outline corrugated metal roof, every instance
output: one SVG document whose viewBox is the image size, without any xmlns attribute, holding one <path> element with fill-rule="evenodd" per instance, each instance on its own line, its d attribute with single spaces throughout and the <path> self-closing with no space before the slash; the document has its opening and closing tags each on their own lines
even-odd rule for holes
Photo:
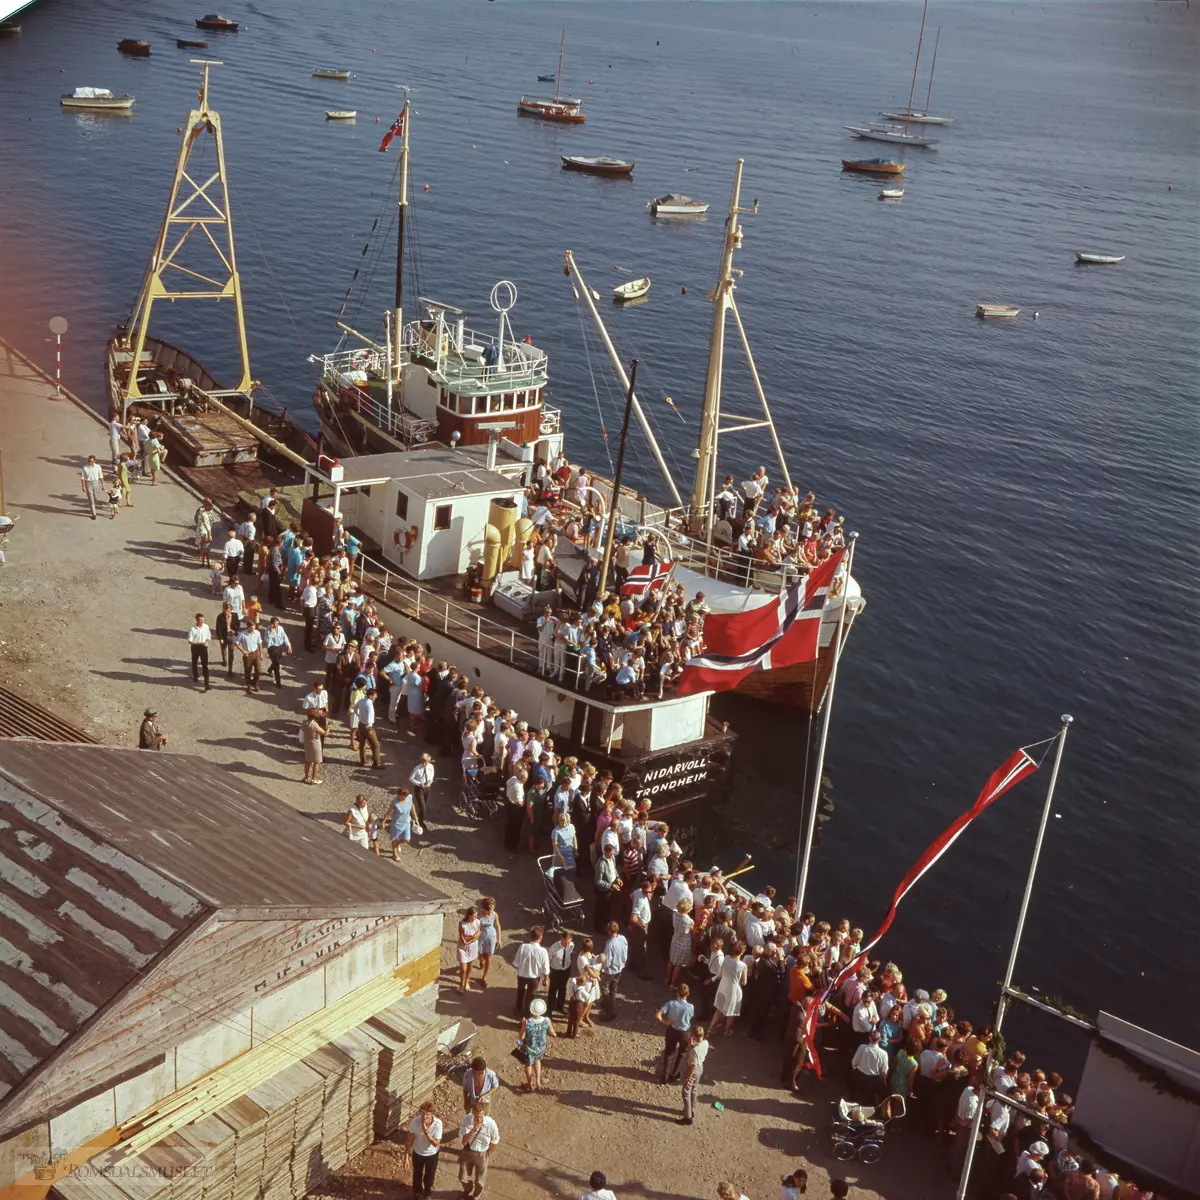
<svg viewBox="0 0 1200 1200">
<path fill-rule="evenodd" d="M 97 743 L 98 739 L 76 728 L 51 712 L 4 687 L 0 687 L 0 738 L 26 737 L 49 741 Z"/>
<path fill-rule="evenodd" d="M 277 915 L 281 909 L 323 915 L 441 911 L 449 902 L 443 894 L 359 848 L 223 768 L 197 758 L 107 746 L 0 740 L 0 1098 L 8 1092 L 137 976 L 182 932 L 213 911 L 232 910 L 244 917 Z"/>
</svg>

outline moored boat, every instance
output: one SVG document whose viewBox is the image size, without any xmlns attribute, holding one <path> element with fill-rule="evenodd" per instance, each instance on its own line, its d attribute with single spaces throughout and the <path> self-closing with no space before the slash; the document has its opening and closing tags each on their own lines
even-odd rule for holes
<svg viewBox="0 0 1200 1200">
<path fill-rule="evenodd" d="M 347 121 L 356 119 L 357 115 L 357 110 L 326 110 L 325 115 L 326 119 L 332 121 Z"/>
<path fill-rule="evenodd" d="M 164 217 L 139 294 L 128 320 L 109 338 L 104 371 L 109 405 L 125 422 L 140 414 L 162 429 L 172 467 L 189 485 L 231 511 L 240 504 L 257 504 L 247 493 L 265 492 L 268 487 L 293 488 L 293 507 L 299 511 L 306 471 L 317 459 L 317 444 L 251 376 L 241 288 L 227 203 L 228 190 L 220 118 L 208 101 L 209 64 L 205 64 L 197 107 L 188 114 Z M 233 302 L 241 372 L 234 388 L 223 386 L 193 354 L 149 333 L 155 303 L 182 298 Z M 207 201 L 206 218 L 201 233 L 189 215 L 178 216 L 201 196 Z M 193 153 L 217 164 L 212 179 L 189 162 Z M 212 265 L 203 260 L 204 276 L 196 272 L 201 252 L 212 256 Z"/>
<path fill-rule="evenodd" d="M 68 109 L 118 111 L 128 111 L 135 102 L 135 97 L 128 95 L 116 96 L 108 89 L 88 87 L 79 87 L 71 94 L 64 94 L 60 99 L 61 107 Z"/>
<path fill-rule="evenodd" d="M 699 216 L 705 214 L 709 208 L 709 204 L 696 201 L 686 196 L 674 193 L 668 193 L 648 201 L 647 208 L 655 217 L 680 217 Z"/>
<path fill-rule="evenodd" d="M 850 160 L 842 159 L 842 170 L 847 171 L 854 171 L 874 174 L 901 175 L 904 171 L 907 164 L 881 158 L 873 158 L 871 159 Z"/>
<path fill-rule="evenodd" d="M 558 79 L 556 74 L 539 74 L 537 77 L 537 81 L 542 82 L 554 82 Z"/>
<path fill-rule="evenodd" d="M 605 156 L 595 157 L 560 155 L 563 169 L 573 170 L 602 175 L 629 176 L 632 172 L 636 163 Z"/>
<path fill-rule="evenodd" d="M 151 55 L 151 42 L 135 39 L 123 39 L 117 43 L 118 51 L 128 56 L 147 57 Z"/>
<path fill-rule="evenodd" d="M 0 37 L 20 36 L 22 27 L 19 22 L 11 21 L 0 21 Z"/>
<path fill-rule="evenodd" d="M 1105 255 L 1085 252 L 1076 252 L 1076 264 L 1081 265 L 1115 265 L 1123 262 L 1126 256 Z"/>
<path fill-rule="evenodd" d="M 201 18 L 196 19 L 195 23 L 198 28 L 216 31 L 237 32 L 240 27 L 237 21 L 223 17 L 217 14 L 209 14 Z"/>
<path fill-rule="evenodd" d="M 903 112 L 881 112 L 881 115 L 890 120 L 909 123 L 944 126 L 954 123 L 952 118 L 933 115 L 930 111 L 933 81 L 940 38 L 940 26 L 937 31 L 925 106 L 921 111 L 912 110 L 912 93 L 911 88 L 909 104 Z M 916 67 L 914 67 L 914 86 L 915 82 Z"/>
<path fill-rule="evenodd" d="M 924 147 L 930 147 L 936 144 L 937 139 L 929 138 L 922 135 L 910 133 L 903 129 L 866 124 L 862 126 L 843 126 L 860 139 Z"/>
<path fill-rule="evenodd" d="M 518 114 L 562 124 L 583 124 L 586 120 L 586 115 L 582 111 L 582 100 L 561 96 L 562 65 L 565 48 L 565 25 L 561 33 L 558 66 L 557 73 L 553 77 L 539 76 L 539 81 L 548 81 L 552 79 L 557 83 L 554 98 L 543 98 L 522 96 L 518 103 Z"/>
<path fill-rule="evenodd" d="M 1015 319 L 1021 310 L 1018 306 L 983 303 L 978 303 L 976 307 L 976 315 L 983 319 Z"/>
<path fill-rule="evenodd" d="M 897 200 L 902 198 L 904 194 L 904 189 L 882 189 L 877 197 L 881 200 Z"/>
<path fill-rule="evenodd" d="M 209 48 L 209 42 L 201 40 L 176 39 L 176 44 L 178 48 L 188 48 L 205 49 Z"/>
<path fill-rule="evenodd" d="M 350 80 L 354 77 L 349 69 L 345 69 L 328 67 L 317 67 L 311 73 L 313 78 L 319 78 L 343 81 Z"/>
<path fill-rule="evenodd" d="M 893 112 L 881 111 L 880 115 L 891 121 L 941 126 L 947 126 L 953 123 L 953 118 L 936 116 L 923 112 Z"/>
<path fill-rule="evenodd" d="M 614 301 L 620 303 L 636 300 L 645 296 L 651 288 L 651 281 L 647 276 L 622 283 L 612 289 Z"/>
</svg>

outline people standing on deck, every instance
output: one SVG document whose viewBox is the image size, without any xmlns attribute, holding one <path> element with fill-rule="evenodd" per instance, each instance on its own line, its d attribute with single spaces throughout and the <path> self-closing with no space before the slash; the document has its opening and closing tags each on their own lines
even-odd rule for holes
<svg viewBox="0 0 1200 1200">
<path fill-rule="evenodd" d="M 97 504 L 103 506 L 107 500 L 107 495 L 104 485 L 104 478 L 103 469 L 98 463 L 95 455 L 89 455 L 86 463 L 80 473 L 81 489 L 88 501 L 90 508 L 91 519 L 96 521 L 97 513 Z"/>
</svg>

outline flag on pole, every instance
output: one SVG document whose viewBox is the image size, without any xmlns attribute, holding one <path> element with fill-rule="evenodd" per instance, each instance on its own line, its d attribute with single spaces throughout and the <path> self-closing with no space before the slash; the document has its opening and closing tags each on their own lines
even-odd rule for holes
<svg viewBox="0 0 1200 1200">
<path fill-rule="evenodd" d="M 388 149 L 392 140 L 396 137 L 403 136 L 407 109 L 407 104 L 400 113 L 393 124 L 385 134 L 379 148 L 379 152 L 386 152 Z"/>
<path fill-rule="evenodd" d="M 670 576 L 674 566 L 673 562 L 656 560 L 648 565 L 641 565 L 632 569 L 621 587 L 621 595 L 633 597 L 645 596 L 648 592 L 659 589 L 664 585 Z"/>
<path fill-rule="evenodd" d="M 679 685 L 679 695 L 732 689 L 752 672 L 816 661 L 818 654 L 821 620 L 830 588 L 846 552 L 840 550 L 765 605 L 746 611 L 726 614 L 710 613 L 705 620 L 703 634 L 706 652 L 685 662 Z"/>
<path fill-rule="evenodd" d="M 810 1004 L 805 1017 L 804 1035 L 811 1061 L 818 1078 L 823 1077 L 815 1046 L 816 1021 L 821 1007 L 832 993 L 856 973 L 893 923 L 899 904 L 918 881 L 934 866 L 972 822 L 1009 789 L 1035 771 L 1039 764 L 1028 753 L 1028 747 L 1023 747 L 1010 756 L 989 778 L 973 806 L 950 824 L 916 861 L 897 888 L 890 908 L 877 932 L 862 948 L 860 952 L 828 985 L 815 1001 Z"/>
</svg>

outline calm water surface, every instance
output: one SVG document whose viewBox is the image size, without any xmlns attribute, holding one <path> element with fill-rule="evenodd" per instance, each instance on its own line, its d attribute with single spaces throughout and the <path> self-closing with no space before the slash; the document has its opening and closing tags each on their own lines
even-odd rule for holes
<svg viewBox="0 0 1200 1200">
<path fill-rule="evenodd" d="M 839 158 L 891 150 L 849 140 L 840 127 L 906 101 L 920 6 L 913 3 L 364 3 L 341 5 L 233 3 L 248 31 L 212 40 L 214 99 L 224 118 L 256 376 L 309 422 L 310 354 L 332 348 L 333 318 L 357 266 L 363 269 L 347 313 L 372 331 L 390 293 L 390 245 L 361 252 L 376 217 L 387 227 L 395 159 L 375 152 L 405 82 L 416 89 L 414 151 L 420 293 L 461 306 L 482 326 L 490 285 L 506 276 L 521 290 L 513 324 L 546 348 L 576 454 L 606 466 L 600 422 L 617 429 L 617 390 L 579 319 L 560 265 L 566 247 L 601 291 L 635 271 L 656 281 L 648 304 L 612 315 L 622 353 L 641 357 L 643 393 L 684 482 L 703 377 L 711 288 L 735 157 L 746 158 L 745 196 L 761 202 L 747 226 L 739 300 L 798 482 L 845 511 L 862 535 L 856 567 L 870 601 L 841 669 L 828 761 L 834 807 L 814 864 L 818 908 L 872 926 L 910 862 L 1015 746 L 1054 734 L 1060 711 L 1076 715 L 1017 981 L 1178 1034 L 1189 1014 L 1161 965 L 1196 945 L 1197 877 L 1197 320 L 1200 10 L 1173 3 L 936 3 L 929 25 L 942 27 L 933 109 L 957 118 L 934 151 L 909 150 L 903 202 L 880 204 L 875 183 L 842 175 Z M 132 303 L 161 213 L 180 123 L 194 98 L 198 72 L 174 46 L 194 14 L 159 0 L 42 0 L 18 41 L 0 41 L 0 263 L 0 331 L 46 362 L 48 317 L 67 316 L 66 379 L 98 403 L 103 339 Z M 1009 794 L 911 897 L 885 947 L 913 979 L 946 986 L 960 1010 L 981 1017 L 1003 967 L 1047 772 Z M 701 816 L 701 839 L 756 847 L 759 882 L 790 883 L 799 805 L 794 760 L 805 731 L 794 715 L 721 703 L 741 734 L 736 795 L 725 812 Z M 555 66 L 560 25 L 568 25 L 566 91 L 586 98 L 588 125 L 564 130 L 516 119 L 515 99 Z M 161 325 L 220 371 L 230 370 L 228 316 L 181 305 Z M 63 115 L 56 96 L 82 83 L 137 95 L 134 118 Z M 651 223 L 643 204 L 668 189 L 713 202 L 712 218 L 676 228 Z M 559 152 L 635 157 L 633 183 L 561 173 Z M 977 300 L 1021 304 L 1018 323 L 985 325 L 971 315 Z M 770 462 L 764 442 L 725 446 L 729 470 Z M 1076 269 L 1076 249 L 1127 254 L 1119 269 Z M 149 61 L 120 58 L 113 43 L 126 35 L 155 42 Z M 325 62 L 351 67 L 360 77 L 348 85 L 309 78 Z M 353 126 L 326 124 L 325 108 L 359 109 Z M 634 471 L 661 495 L 648 454 L 638 451 Z M 729 397 L 750 401 L 749 380 L 733 369 Z"/>
</svg>

